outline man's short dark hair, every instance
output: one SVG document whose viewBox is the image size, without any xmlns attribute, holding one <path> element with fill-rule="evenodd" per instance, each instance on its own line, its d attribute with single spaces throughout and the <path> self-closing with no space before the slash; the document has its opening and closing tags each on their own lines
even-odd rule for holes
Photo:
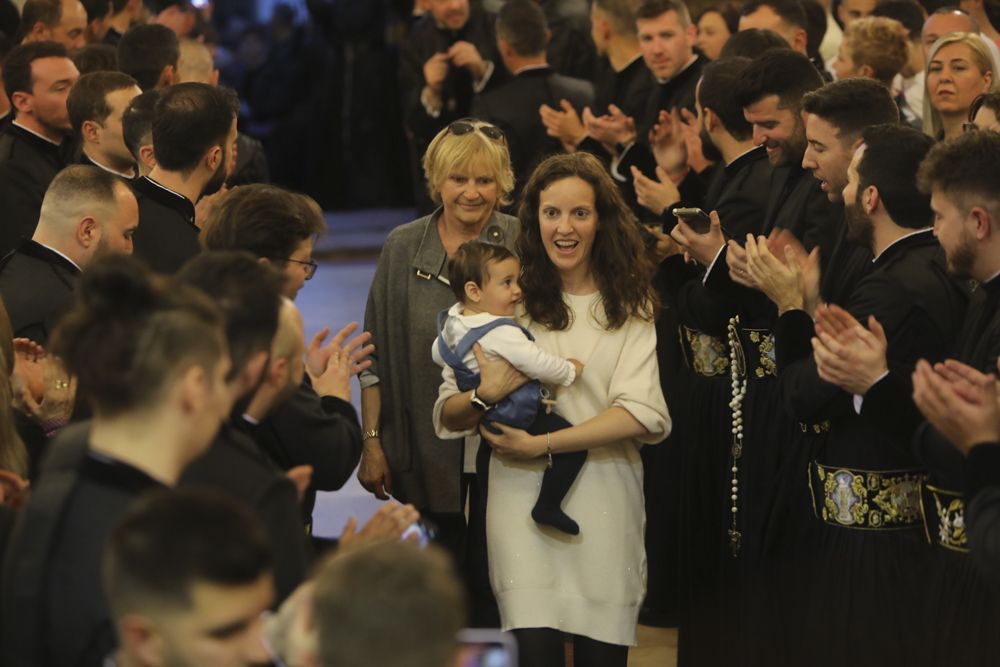
<svg viewBox="0 0 1000 667">
<path fill-rule="evenodd" d="M 727 2 L 710 5 L 703 8 L 698 12 L 694 18 L 694 22 L 696 25 L 700 22 L 701 18 L 710 13 L 717 13 L 721 17 L 730 33 L 732 35 L 738 32 L 738 28 L 740 15 L 738 10 L 735 5 Z"/>
<path fill-rule="evenodd" d="M 145 91 L 154 88 L 158 83 L 165 68 L 169 66 L 176 68 L 180 55 L 179 41 L 175 33 L 165 26 L 156 24 L 136 25 L 124 34 L 118 44 L 118 54 L 119 68 L 137 80 L 141 89 Z"/>
<path fill-rule="evenodd" d="M 231 361 L 230 380 L 241 373 L 252 356 L 262 351 L 269 352 L 278 328 L 284 277 L 272 267 L 261 263 L 251 253 L 238 251 L 219 251 L 200 254 L 187 262 L 177 275 L 180 279 L 200 289 L 215 301 L 225 321 L 225 330 Z"/>
<path fill-rule="evenodd" d="M 69 93 L 67 100 L 67 107 L 70 120 L 75 132 L 80 132 L 84 122 L 89 120 L 103 125 L 111 112 L 111 108 L 107 100 L 108 95 L 116 91 L 131 88 L 137 85 L 133 78 L 120 72 L 99 71 L 87 74 L 80 77 Z"/>
<path fill-rule="evenodd" d="M 854 77 L 833 82 L 805 95 L 802 100 L 801 111 L 818 116 L 838 129 L 841 140 L 853 143 L 861 134 L 864 129 L 873 125 L 894 124 L 899 122 L 899 110 L 890 92 L 884 85 L 874 79 Z"/>
<path fill-rule="evenodd" d="M 736 140 L 743 141 L 752 138 L 752 125 L 746 121 L 742 108 L 731 93 L 752 61 L 748 58 L 721 58 L 709 64 L 703 69 L 698 91 L 698 101 L 703 109 L 711 109 L 719 118 L 725 128 Z"/>
<path fill-rule="evenodd" d="M 937 8 L 930 12 L 928 17 L 939 15 L 956 13 L 964 15 L 970 22 L 973 29 L 970 32 L 980 33 L 980 25 L 977 19 L 968 12 L 960 7 L 955 5 L 945 5 Z"/>
<path fill-rule="evenodd" d="M 41 206 L 39 216 L 41 225 L 51 222 L 63 223 L 66 216 L 67 206 L 82 205 L 88 209 L 88 214 L 96 216 L 96 212 L 105 209 L 118 209 L 117 191 L 123 184 L 122 180 L 106 170 L 90 165 L 77 164 L 67 166 L 56 175 L 47 187 Z"/>
<path fill-rule="evenodd" d="M 682 0 L 643 0 L 636 10 L 636 20 L 643 20 L 654 19 L 668 12 L 673 12 L 677 13 L 679 22 L 683 28 L 692 25 L 691 16 L 687 6 Z"/>
<path fill-rule="evenodd" d="M 158 166 L 168 171 L 185 172 L 192 170 L 213 146 L 224 146 L 239 107 L 238 99 L 233 91 L 201 83 L 188 82 L 172 86 L 163 91 L 156 105 L 152 128 L 153 143 Z"/>
<path fill-rule="evenodd" d="M 119 72 L 116 48 L 110 44 L 98 43 L 90 43 L 71 53 L 71 58 L 81 75 L 96 72 Z"/>
<path fill-rule="evenodd" d="M 778 49 L 788 49 L 789 45 L 785 39 L 773 31 L 766 29 L 753 28 L 739 31 L 731 35 L 725 44 L 720 55 L 721 58 L 732 57 L 744 57 L 753 59 L 768 51 Z"/>
<path fill-rule="evenodd" d="M 923 25 L 925 21 L 925 12 L 921 5 L 915 0 L 880 0 L 872 11 L 871 16 L 891 18 L 900 22 L 908 32 L 911 41 L 920 41 Z"/>
<path fill-rule="evenodd" d="M 756 12 L 762 7 L 767 6 L 786 23 L 808 31 L 809 27 L 807 14 L 801 3 L 797 0 L 750 0 L 742 6 L 740 16 L 748 16 Z"/>
<path fill-rule="evenodd" d="M 13 107 L 13 96 L 17 91 L 33 95 L 33 86 L 32 63 L 36 60 L 53 57 L 58 58 L 68 58 L 68 53 L 64 46 L 55 42 L 44 41 L 40 42 L 31 42 L 14 47 L 3 61 L 3 80 L 7 95 Z"/>
<path fill-rule="evenodd" d="M 806 17 L 806 50 L 810 58 L 820 57 L 819 48 L 825 35 L 827 28 L 827 19 L 826 9 L 816 0 L 799 0 Z"/>
<path fill-rule="evenodd" d="M 152 143 L 152 127 L 156 105 L 160 97 L 160 92 L 156 90 L 149 90 L 133 98 L 123 113 L 122 128 L 124 143 L 137 162 L 141 159 L 139 153 L 141 146 Z"/>
<path fill-rule="evenodd" d="M 33 30 L 35 25 L 40 22 L 49 27 L 57 26 L 62 21 L 62 5 L 61 0 L 27 0 L 22 7 L 20 29 L 18 39 L 21 40 Z"/>
<path fill-rule="evenodd" d="M 497 36 L 506 41 L 517 55 L 523 57 L 535 56 L 545 52 L 548 41 L 548 28 L 544 13 L 540 6 L 533 0 L 508 0 L 501 8 L 497 15 L 496 28 Z"/>
<path fill-rule="evenodd" d="M 86 11 L 88 24 L 105 18 L 111 14 L 111 3 L 107 0 L 80 0 Z"/>
<path fill-rule="evenodd" d="M 968 121 L 972 123 L 979 110 L 985 107 L 993 112 L 996 117 L 1000 120 L 1000 93 L 983 93 L 976 97 L 970 107 L 968 117 Z"/>
<path fill-rule="evenodd" d="M 865 128 L 862 135 L 866 149 L 858 165 L 859 183 L 858 193 L 873 185 L 878 189 L 879 196 L 888 214 L 896 225 L 909 228 L 923 228 L 932 224 L 933 220 L 929 193 L 923 193 L 917 188 L 916 179 L 918 168 L 934 143 L 929 136 L 917 130 L 898 124 L 881 124 Z"/>
<path fill-rule="evenodd" d="M 462 303 L 466 300 L 465 285 L 470 281 L 482 288 L 489 275 L 488 264 L 516 257 L 513 253 L 503 245 L 489 243 L 478 240 L 472 240 L 461 244 L 453 256 L 448 259 L 448 274 L 452 290 L 457 300 Z"/>
<path fill-rule="evenodd" d="M 294 193 L 278 186 L 263 184 L 250 184 L 230 191 L 221 198 L 207 218 L 201 236 L 202 243 L 207 250 L 245 250 L 257 257 L 277 261 L 286 260 L 307 239 L 324 231 L 325 223 L 321 211 L 314 201 L 304 195 Z"/>
<path fill-rule="evenodd" d="M 127 8 L 129 0 L 111 0 L 112 12 L 115 15 L 119 14 Z"/>
<path fill-rule="evenodd" d="M 921 165 L 918 174 L 918 184 L 922 192 L 929 193 L 934 189 L 940 189 L 961 209 L 966 212 L 976 205 L 988 208 L 993 216 L 1000 216 L 1000 133 L 991 131 L 965 132 L 952 139 L 935 144 Z"/>
<path fill-rule="evenodd" d="M 790 49 L 786 48 L 767 51 L 756 58 L 744 71 L 744 77 L 734 91 L 737 103 L 744 108 L 752 105 L 764 98 L 773 95 L 778 96 L 780 108 L 799 110 L 803 95 L 823 86 L 824 82 L 819 72 L 807 57 Z"/>
<path fill-rule="evenodd" d="M 324 667 L 367 667 L 373 665 L 406 665 L 410 667 L 438 667 L 452 663 L 457 648 L 455 636 L 466 620 L 464 594 L 449 558 L 437 546 L 424 550 L 404 542 L 386 542 L 336 555 L 323 566 L 317 575 L 313 606 L 313 620 L 318 633 L 320 662 Z"/>
<path fill-rule="evenodd" d="M 608 18 L 617 34 L 634 35 L 636 31 L 635 17 L 635 12 L 637 4 L 637 0 L 593 0 L 593 4 L 601 10 Z"/>
<path fill-rule="evenodd" d="M 192 602 L 192 588 L 200 582 L 229 587 L 254 584 L 271 569 L 271 555 L 268 537 L 258 521 L 247 509 L 217 492 L 181 490 L 154 492 L 137 501 L 114 530 L 105 547 L 103 563 L 104 587 L 113 616 L 118 617 L 130 612 L 163 609 L 188 609 Z"/>
</svg>

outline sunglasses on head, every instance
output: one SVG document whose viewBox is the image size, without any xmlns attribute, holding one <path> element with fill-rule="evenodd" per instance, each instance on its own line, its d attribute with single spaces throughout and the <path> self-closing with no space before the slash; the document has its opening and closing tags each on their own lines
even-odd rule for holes
<svg viewBox="0 0 1000 667">
<path fill-rule="evenodd" d="M 449 132 L 457 136 L 461 136 L 477 130 L 489 139 L 496 141 L 504 141 L 505 137 L 502 131 L 493 125 L 485 124 L 476 125 L 475 119 L 463 119 L 451 123 L 448 127 Z"/>
</svg>

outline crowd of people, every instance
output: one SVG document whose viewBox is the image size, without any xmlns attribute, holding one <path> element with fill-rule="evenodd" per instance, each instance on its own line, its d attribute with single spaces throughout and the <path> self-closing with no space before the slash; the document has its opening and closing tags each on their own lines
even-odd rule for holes
<svg viewBox="0 0 1000 667">
<path fill-rule="evenodd" d="M 316 200 L 270 183 L 261 143 L 239 131 L 240 98 L 224 86 L 189 2 L 29 0 L 4 10 L 0 159 L 0 439 L 0 660 L 6 665 L 239 665 L 444 667 L 468 664 L 455 635 L 465 625 L 512 632 L 523 667 L 625 667 L 639 622 L 679 626 L 678 665 L 983 665 L 998 650 L 1000 526 L 1000 239 L 1000 52 L 988 2 L 939 7 L 908 0 L 763 0 L 694 8 L 678 0 L 592 0 L 588 17 L 558 2 L 421 0 L 403 46 L 399 80 L 405 130 L 422 177 L 420 217 L 391 231 L 380 252 L 363 322 L 306 334 L 295 297 L 319 267 L 312 253 L 326 222 Z M 361 485 L 385 503 L 363 527 L 350 520 L 335 546 L 311 537 L 316 492 L 340 489 L 356 470 Z M 360 416 L 350 401 L 358 377 Z"/>
</svg>

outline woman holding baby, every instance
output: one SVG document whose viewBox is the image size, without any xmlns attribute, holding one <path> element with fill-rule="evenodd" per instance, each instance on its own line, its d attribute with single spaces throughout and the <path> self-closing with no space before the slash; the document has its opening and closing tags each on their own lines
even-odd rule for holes
<svg viewBox="0 0 1000 667">
<path fill-rule="evenodd" d="M 523 667 L 562 665 L 565 635 L 573 638 L 575 667 L 625 667 L 629 645 L 634 645 L 637 617 L 645 589 L 644 514 L 639 446 L 663 441 L 671 425 L 659 382 L 653 320 L 657 303 L 649 281 L 652 273 L 635 221 L 602 163 L 587 153 L 552 156 L 542 163 L 525 186 L 519 212 L 522 228 L 515 248 L 522 264 L 523 313 L 520 319 L 543 350 L 563 358 L 581 360 L 587 369 L 574 384 L 556 389 L 556 411 L 575 426 L 539 436 L 497 423 L 498 435 L 478 426 L 482 413 L 472 405 L 473 392 L 459 392 L 454 383 L 443 385 L 433 412 L 437 436 L 448 439 L 478 431 L 494 450 L 490 468 L 486 528 L 491 580 L 504 628 L 516 630 Z M 562 507 L 579 525 L 579 535 L 570 535 L 532 521 L 531 512 L 549 454 L 587 450 L 588 456 Z M 480 359 L 481 381 L 475 397 L 494 404 L 525 380 L 505 362 Z"/>
</svg>

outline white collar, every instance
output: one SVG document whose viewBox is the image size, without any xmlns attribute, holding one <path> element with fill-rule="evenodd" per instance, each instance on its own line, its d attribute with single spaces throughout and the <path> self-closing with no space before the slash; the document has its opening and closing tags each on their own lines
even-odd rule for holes
<svg viewBox="0 0 1000 667">
<path fill-rule="evenodd" d="M 927 226 L 926 228 L 922 228 L 903 235 L 888 244 L 877 256 L 873 258 L 872 263 L 876 263 L 882 255 L 892 247 L 905 239 L 915 236 L 915 235 L 927 233 L 931 228 Z"/>
<path fill-rule="evenodd" d="M 57 146 L 61 146 L 61 142 L 55 142 L 41 134 L 31 129 L 26 127 L 15 120 L 12 123 L 12 124 L 29 133 L 53 145 Z"/>
<path fill-rule="evenodd" d="M 186 196 L 179 193 L 171 189 L 156 181 L 147 175 L 148 176 L 143 177 L 148 181 L 161 189 L 166 191 L 186 201 L 190 201 Z"/>
<path fill-rule="evenodd" d="M 41 246 L 58 255 L 63 258 L 70 263 L 75 267 L 82 272 L 81 267 L 74 261 L 62 252 L 52 247 L 34 240 L 34 242 Z"/>
</svg>

